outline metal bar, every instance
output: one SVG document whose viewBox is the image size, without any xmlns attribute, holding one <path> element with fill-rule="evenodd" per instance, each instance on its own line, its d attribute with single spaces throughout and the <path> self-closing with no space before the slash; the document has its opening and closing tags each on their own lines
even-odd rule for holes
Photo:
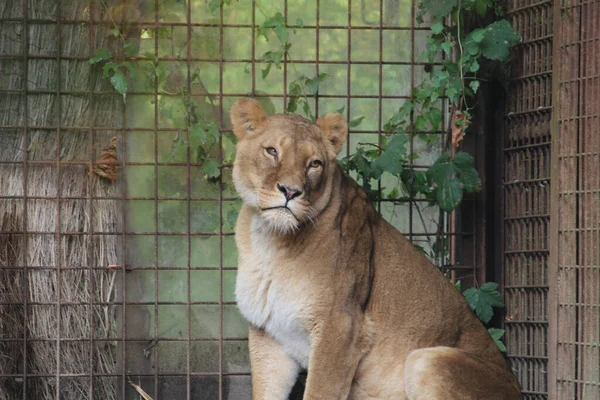
<svg viewBox="0 0 600 400">
<path fill-rule="evenodd" d="M 88 139 L 89 143 L 89 155 L 87 177 L 87 192 L 86 196 L 88 203 L 88 214 L 91 222 L 94 220 L 93 196 L 93 187 L 92 183 L 93 173 L 94 147 L 94 122 L 95 118 L 91 117 L 89 121 Z M 95 263 L 93 258 L 94 250 L 94 224 L 89 224 L 89 243 L 87 265 L 90 282 L 89 321 L 90 326 L 94 326 L 94 305 L 95 283 L 94 275 L 96 270 L 92 267 Z M 88 395 L 90 400 L 94 398 L 94 379 L 95 375 L 94 366 L 95 355 L 94 348 L 94 334 L 91 334 L 89 338 L 90 347 Z M 87 24 L 89 33 L 89 57 L 93 57 L 93 43 L 95 43 L 95 31 L 92 18 L 95 13 L 95 3 L 91 2 L 89 6 L 90 8 Z M 93 103 L 94 99 L 92 92 L 93 86 L 93 78 L 91 73 L 88 77 L 88 89 L 89 93 L 87 97 L 90 107 Z M 96 110 L 93 106 L 91 110 Z M 60 147 L 58 150 L 60 155 Z"/>
<path fill-rule="evenodd" d="M 142 28 L 148 29 L 158 27 L 186 27 L 189 25 L 184 22 L 168 21 L 170 22 L 160 21 L 137 21 Z M 190 26 L 195 27 L 210 27 L 217 28 L 221 27 L 228 28 L 252 28 L 252 24 L 220 24 L 198 23 L 191 23 Z M 414 29 L 416 31 L 429 31 L 428 27 L 408 26 L 384 26 L 383 29 L 393 31 L 409 31 Z M 56 24 L 57 21 L 52 19 L 30 19 L 28 23 L 35 24 Z M 79 20 L 75 19 L 65 19 L 60 22 L 65 25 L 77 25 L 84 24 L 88 21 L 84 19 Z M 306 25 L 302 26 L 294 24 L 290 24 L 287 28 L 298 29 L 304 29 L 313 30 L 318 27 L 315 25 Z M 357 30 L 379 30 L 379 25 L 369 26 L 362 26 L 358 25 L 351 28 Z M 320 29 L 336 29 L 345 30 L 349 27 L 341 25 L 321 25 Z M 7 22 L 22 22 L 22 18 L 0 18 L 0 23 Z M 95 25 L 112 25 L 112 21 L 95 21 Z"/>
<path fill-rule="evenodd" d="M 62 293 L 61 262 L 62 258 L 61 251 L 61 178 L 60 162 L 61 136 L 61 119 L 62 115 L 61 98 L 61 56 L 62 52 L 61 43 L 61 22 L 60 24 L 61 1 L 57 0 L 56 7 L 57 19 L 56 26 L 57 54 L 56 58 L 57 68 L 57 87 L 56 91 L 57 111 L 56 143 L 57 149 L 57 155 L 56 166 L 57 170 L 56 185 L 56 191 L 57 195 L 56 202 L 56 223 L 55 246 L 57 264 L 55 265 L 57 278 L 57 302 L 56 306 L 57 318 L 56 357 L 56 388 L 55 392 L 56 400 L 60 400 L 61 388 L 61 348 L 62 328 L 61 301 Z"/>
<path fill-rule="evenodd" d="M 223 393 L 223 375 L 224 377 L 223 365 L 223 276 L 223 188 L 222 184 L 219 184 L 218 189 L 219 223 L 219 264 L 220 268 L 219 273 L 219 331 L 220 338 L 219 345 L 219 355 L 218 359 L 219 365 L 219 400 L 224 400 Z M 220 21 L 219 50 L 219 98 L 218 115 L 219 121 L 218 123 L 219 131 L 222 131 L 223 121 L 223 55 L 224 51 L 223 42 L 224 30 L 223 7 L 220 7 L 219 14 Z M 223 161 L 223 136 L 221 132 L 219 136 L 218 160 L 221 165 Z M 284 87 L 284 97 L 285 95 L 285 85 Z"/>
<path fill-rule="evenodd" d="M 154 204 L 155 207 L 154 212 L 154 268 L 154 342 L 156 345 L 152 348 L 154 359 L 154 396 L 158 398 L 158 371 L 160 367 L 160 360 L 158 355 L 159 331 L 158 333 L 159 319 L 158 303 L 159 299 L 159 275 L 158 271 L 159 267 L 159 210 L 159 201 L 155 199 Z M 158 91 L 159 85 L 158 77 L 155 75 L 154 88 L 154 161 L 154 197 L 158 199 L 159 193 L 159 189 L 158 185 L 159 177 L 158 159 L 159 149 L 158 145 L 159 141 L 158 136 L 159 125 L 158 121 L 159 107 L 158 109 L 159 99 Z M 156 29 L 154 44 L 154 56 L 158 57 L 159 51 L 158 42 L 159 0 L 155 0 L 155 10 L 154 29 Z"/>
<path fill-rule="evenodd" d="M 29 281 L 28 258 L 28 235 L 27 230 L 29 229 L 28 222 L 28 177 L 29 173 L 28 162 L 29 153 L 25 152 L 23 156 L 23 225 L 24 233 L 23 237 L 24 247 L 23 267 L 24 275 L 24 287 L 23 300 L 24 306 L 23 341 L 22 355 L 23 357 L 23 400 L 27 400 L 28 384 L 27 374 L 28 366 L 28 354 L 27 350 L 28 344 L 28 317 Z M 28 57 L 29 49 L 29 30 L 28 26 L 29 10 L 28 0 L 23 0 L 23 16 L 22 23 L 24 35 L 23 42 L 23 62 L 24 76 L 23 83 L 24 87 L 23 92 L 24 97 L 23 102 L 24 106 L 23 111 L 24 120 L 23 139 L 24 149 L 29 149 L 29 142 L 28 138 L 29 130 L 28 123 L 29 119 L 28 106 L 28 83 L 29 71 L 28 67 L 29 63 Z"/>
<path fill-rule="evenodd" d="M 316 60 L 282 60 L 281 64 L 314 64 Z M 84 56 L 64 55 L 61 60 L 88 61 L 90 57 Z M 212 58 L 190 57 L 190 62 L 220 62 L 219 58 Z M 170 57 L 160 56 L 157 61 L 187 62 L 187 58 Z M 354 65 L 372 65 L 377 66 L 380 64 L 375 61 L 355 60 L 350 63 Z M 408 66 L 412 63 L 404 61 L 382 61 L 383 65 L 389 65 L 400 66 L 404 65 Z M 252 59 L 242 59 L 228 58 L 224 57 L 223 62 L 251 63 Z M 319 63 L 331 65 L 343 65 L 347 63 L 346 61 L 332 60 L 321 60 Z M 30 55 L 30 59 L 37 59 L 42 60 L 46 59 L 53 60 L 56 56 L 38 55 Z M 0 59 L 5 59 L 22 58 L 21 54 L 0 54 Z M 55 93 L 50 90 L 39 89 L 29 91 L 32 93 Z M 415 61 L 414 65 L 432 65 L 437 66 L 442 63 L 430 63 Z M 10 93 L 18 93 L 23 91 L 18 89 L 3 89 L 3 92 Z M 143 61 L 147 58 L 134 56 L 126 59 L 134 61 Z M 63 93 L 74 94 L 85 94 L 85 91 L 66 91 Z M 153 94 L 153 92 L 140 92 L 132 91 L 127 94 Z M 166 92 L 161 92 L 161 95 L 170 96 L 177 96 L 177 94 L 170 94 Z M 100 94 L 111 94 L 114 92 L 108 91 L 101 91 Z M 222 94 L 227 97 L 238 96 L 234 94 Z M 211 95 L 217 96 L 219 93 L 211 93 Z M 270 94 L 269 98 L 278 94 Z M 260 96 L 264 97 L 267 95 L 263 94 Z M 116 61 L 119 58 L 115 57 Z M 279 94 L 280 98 L 283 95 Z M 319 95 L 320 97 L 326 95 Z M 376 98 L 379 96 L 372 96 Z"/>
<path fill-rule="evenodd" d="M 191 151 L 190 146 L 187 146 L 186 153 L 186 174 L 187 220 L 187 300 L 187 340 L 186 363 L 186 396 L 187 400 L 191 400 L 191 329 L 191 269 L 191 245 L 192 247 L 191 234 Z M 186 97 L 188 104 L 191 104 L 191 54 L 192 50 L 191 45 L 192 38 L 191 13 L 191 2 L 187 2 L 186 16 L 187 20 L 187 79 L 186 86 L 187 92 Z M 188 139 L 190 132 L 191 116 L 188 113 L 186 120 Z"/>
</svg>

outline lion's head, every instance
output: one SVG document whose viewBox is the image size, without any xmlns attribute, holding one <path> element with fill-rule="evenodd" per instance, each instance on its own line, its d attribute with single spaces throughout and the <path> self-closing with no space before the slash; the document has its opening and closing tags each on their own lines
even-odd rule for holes
<svg viewBox="0 0 600 400">
<path fill-rule="evenodd" d="M 266 117 L 263 109 L 258 101 L 251 99 L 241 99 L 234 104 L 230 113 L 234 133 L 238 139 L 237 152 L 233 170 L 233 179 L 237 190 L 245 204 L 255 209 L 272 231 L 284 234 L 296 232 L 302 225 L 314 220 L 328 203 L 332 188 L 332 181 L 336 168 L 336 157 L 347 137 L 348 132 L 347 125 L 341 114 L 329 114 L 317 120 L 315 124 L 308 120 L 297 115 L 289 114 L 278 114 Z"/>
</svg>

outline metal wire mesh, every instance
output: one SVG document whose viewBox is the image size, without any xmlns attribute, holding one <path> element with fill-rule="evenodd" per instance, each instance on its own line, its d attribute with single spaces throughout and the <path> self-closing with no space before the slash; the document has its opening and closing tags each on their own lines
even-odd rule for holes
<svg viewBox="0 0 600 400">
<path fill-rule="evenodd" d="M 416 0 L 272 1 L 262 7 L 256 1 L 241 0 L 212 14 L 207 1 L 145 1 L 11 0 L 0 3 L 0 202 L 0 356 L 0 399 L 138 398 L 133 383 L 143 388 L 152 398 L 247 399 L 250 385 L 245 323 L 236 310 L 233 292 L 237 259 L 233 238 L 234 211 L 239 205 L 227 167 L 218 183 L 207 181 L 193 147 L 184 143 L 193 121 L 189 108 L 216 124 L 220 133 L 215 157 L 225 162 L 233 147 L 227 110 L 240 97 L 251 95 L 271 103 L 273 111 L 282 112 L 289 97 L 288 84 L 299 75 L 326 72 L 337 79 L 323 86 L 310 104 L 316 114 L 344 108 L 349 121 L 363 115 L 363 124 L 352 130 L 345 153 L 353 152 L 359 142 L 381 143 L 383 124 L 411 94 L 415 83 L 425 75 L 425 65 L 416 61 L 425 44 L 425 29 L 415 26 Z M 434 254 L 439 263 L 459 271 L 458 278 L 472 276 L 479 264 L 447 265 L 451 257 L 447 237 L 460 237 L 466 260 L 471 260 L 468 244 L 476 242 L 473 232 L 451 231 L 437 208 L 427 207 L 424 199 L 384 199 L 377 204 L 383 215 L 415 242 Z M 140 76 L 130 80 L 126 103 L 112 88 L 100 69 L 87 63 L 97 49 L 107 47 L 119 61 L 124 57 L 120 35 L 135 45 L 137 53 L 127 59 L 140 64 L 151 58 L 165 67 L 166 78 Z M 258 25 L 279 10 L 296 34 L 290 39 L 300 55 L 262 79 L 262 56 L 271 44 L 255 40 Z M 421 153 L 421 159 L 410 157 L 410 168 L 423 169 L 432 163 L 446 141 L 443 132 L 431 132 L 426 143 L 410 135 L 410 153 Z M 302 26 L 291 22 L 303 19 Z"/>
<path fill-rule="evenodd" d="M 555 240 L 556 247 L 555 266 L 555 342 L 550 342 L 557 360 L 551 387 L 557 399 L 584 399 L 600 397 L 600 181 L 600 132 L 598 126 L 600 119 L 600 29 L 598 25 L 600 18 L 600 1 L 557 2 L 557 54 L 561 61 L 555 70 L 557 94 L 556 132 L 558 139 L 553 149 L 556 166 L 556 189 L 553 193 L 554 209 L 557 213 Z"/>
<path fill-rule="evenodd" d="M 536 399 L 547 398 L 547 367 L 548 359 L 546 346 L 548 326 L 548 255 L 551 148 L 552 90 L 553 9 L 551 1 L 518 1 L 507 2 L 507 15 L 512 25 L 524 39 L 513 47 L 512 77 L 510 81 L 510 97 L 507 103 L 505 118 L 504 147 L 504 249 L 503 254 L 505 301 L 506 305 L 505 318 L 507 353 L 510 363 L 522 386 L 525 398 Z"/>
</svg>

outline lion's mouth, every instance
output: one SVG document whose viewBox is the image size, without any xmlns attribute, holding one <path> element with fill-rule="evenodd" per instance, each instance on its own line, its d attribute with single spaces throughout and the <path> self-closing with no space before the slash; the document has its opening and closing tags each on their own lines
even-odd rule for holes
<svg viewBox="0 0 600 400">
<path fill-rule="evenodd" d="M 266 212 L 264 211 L 277 210 L 286 211 L 290 213 L 299 223 L 300 221 L 291 209 L 285 205 L 282 206 L 277 206 L 271 207 L 261 208 L 261 211 Z"/>
</svg>

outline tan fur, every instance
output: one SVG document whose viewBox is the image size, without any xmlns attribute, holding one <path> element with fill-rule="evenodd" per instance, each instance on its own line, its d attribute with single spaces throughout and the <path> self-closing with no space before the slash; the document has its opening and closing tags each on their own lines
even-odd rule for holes
<svg viewBox="0 0 600 400">
<path fill-rule="evenodd" d="M 482 325 L 470 311 L 463 298 L 435 267 L 373 209 L 365 194 L 337 165 L 335 158 L 347 137 L 347 127 L 341 115 L 331 114 L 319 119 L 316 125 L 296 115 L 276 115 L 265 118 L 259 103 L 245 98 L 233 105 L 231 115 L 234 131 L 239 139 L 233 174 L 236 187 L 244 202 L 236 227 L 239 261 L 236 294 L 238 306 L 250 323 L 249 341 L 254 399 L 286 400 L 300 368 L 309 369 L 304 399 L 521 399 L 519 386 L 498 349 Z M 302 193 L 288 200 L 282 187 Z"/>
</svg>

